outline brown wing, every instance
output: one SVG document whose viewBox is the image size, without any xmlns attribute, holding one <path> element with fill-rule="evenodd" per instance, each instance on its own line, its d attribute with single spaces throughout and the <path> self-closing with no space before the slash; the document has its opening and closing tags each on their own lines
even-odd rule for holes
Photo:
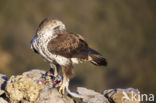
<svg viewBox="0 0 156 103">
<path fill-rule="evenodd" d="M 86 59 L 88 58 L 88 54 L 89 50 L 88 45 L 84 40 L 82 36 L 78 34 L 73 34 L 66 32 L 60 32 L 55 35 L 59 35 L 54 39 L 52 40 L 48 43 L 48 48 L 50 52 L 54 54 L 63 56 L 69 58 L 73 58 Z"/>
</svg>

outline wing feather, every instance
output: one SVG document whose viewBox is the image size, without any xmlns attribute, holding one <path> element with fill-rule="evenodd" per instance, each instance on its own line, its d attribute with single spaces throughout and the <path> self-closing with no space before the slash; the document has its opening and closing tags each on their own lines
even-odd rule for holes
<svg viewBox="0 0 156 103">
<path fill-rule="evenodd" d="M 84 40 L 82 36 L 79 34 L 73 34 L 66 32 L 59 32 L 58 34 L 57 32 L 57 37 L 49 42 L 48 44 L 48 48 L 50 52 L 54 54 L 63 56 L 69 58 L 73 58 L 86 59 L 88 58 L 88 54 L 89 50 L 88 45 Z"/>
</svg>

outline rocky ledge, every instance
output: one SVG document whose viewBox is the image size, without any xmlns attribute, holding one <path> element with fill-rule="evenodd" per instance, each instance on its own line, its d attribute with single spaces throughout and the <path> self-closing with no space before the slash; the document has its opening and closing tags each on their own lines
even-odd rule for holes
<svg viewBox="0 0 156 103">
<path fill-rule="evenodd" d="M 131 99 L 134 94 L 136 99 L 138 96 L 139 98 L 140 92 L 136 89 L 131 88 L 123 89 L 114 89 L 104 90 L 104 91 L 100 93 L 96 92 L 93 90 L 82 87 L 78 87 L 77 89 L 77 93 L 74 93 L 75 94 L 83 96 L 81 97 L 83 98 L 78 98 L 71 95 L 72 93 L 66 93 L 63 97 L 58 91 L 58 89 L 59 85 L 54 88 L 52 85 L 54 84 L 52 80 L 51 76 L 45 74 L 47 74 L 45 71 L 41 70 L 30 70 L 32 71 L 24 72 L 23 74 L 15 76 L 11 76 L 8 80 L 7 77 L 5 75 L 1 74 L 0 75 L 0 103 L 138 103 L 140 102 L 135 99 Z M 56 82 L 60 82 L 61 84 L 61 80 L 59 81 L 60 77 Z"/>
</svg>

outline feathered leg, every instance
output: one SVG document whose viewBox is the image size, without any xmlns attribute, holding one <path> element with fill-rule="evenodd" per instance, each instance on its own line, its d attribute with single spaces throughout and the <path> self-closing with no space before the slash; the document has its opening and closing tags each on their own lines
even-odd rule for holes
<svg viewBox="0 0 156 103">
<path fill-rule="evenodd" d="M 59 72 L 59 65 L 55 64 L 54 66 L 54 64 L 50 64 L 50 68 L 51 66 L 50 70 L 53 69 L 54 73 L 54 77 L 57 77 Z"/>
<path fill-rule="evenodd" d="M 63 82 L 59 89 L 59 93 L 62 94 L 66 93 L 65 92 L 65 89 L 68 88 L 70 79 L 73 73 L 73 68 L 72 64 L 70 64 L 66 66 L 62 66 L 63 80 Z"/>
</svg>

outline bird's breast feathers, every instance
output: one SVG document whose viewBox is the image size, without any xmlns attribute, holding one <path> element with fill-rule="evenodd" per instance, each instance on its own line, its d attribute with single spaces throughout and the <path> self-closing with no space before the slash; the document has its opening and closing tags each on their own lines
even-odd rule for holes
<svg viewBox="0 0 156 103">
<path fill-rule="evenodd" d="M 52 53 L 48 50 L 48 46 L 47 46 L 49 42 L 50 41 L 54 39 L 56 37 L 48 37 L 44 35 L 45 36 L 40 37 L 36 35 L 35 35 L 31 42 L 31 47 L 35 50 L 47 61 L 52 63 L 54 61 L 61 65 L 65 65 L 70 63 L 71 61 L 75 64 L 76 62 L 76 64 L 80 61 L 76 58 L 67 58 L 60 55 L 57 55 Z"/>
</svg>

